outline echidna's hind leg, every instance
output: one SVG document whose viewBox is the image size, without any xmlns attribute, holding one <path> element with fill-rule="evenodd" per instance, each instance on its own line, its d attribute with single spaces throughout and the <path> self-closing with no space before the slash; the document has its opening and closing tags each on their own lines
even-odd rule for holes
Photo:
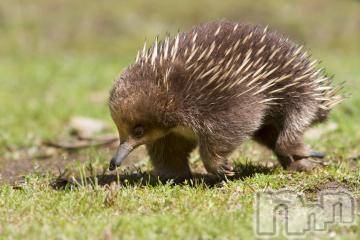
<svg viewBox="0 0 360 240">
<path fill-rule="evenodd" d="M 193 140 L 189 140 L 182 136 L 174 133 L 171 133 L 160 139 L 151 144 L 147 144 L 147 149 L 152 163 L 154 167 L 154 173 L 161 178 L 170 179 L 182 180 L 190 177 L 191 175 L 190 169 L 188 163 L 188 158 L 192 150 L 196 147 L 197 143 Z"/>
<path fill-rule="evenodd" d="M 280 135 L 281 132 L 278 127 L 269 124 L 263 126 L 258 130 L 254 134 L 253 139 L 259 143 L 274 151 L 278 158 L 283 168 L 288 168 L 294 158 L 294 154 L 302 154 L 303 151 L 301 142 L 293 143 L 289 144 L 289 141 Z M 277 140 L 280 138 L 280 141 Z"/>
<path fill-rule="evenodd" d="M 290 139 L 281 134 L 280 134 L 275 148 L 275 152 L 283 168 L 293 170 L 305 171 L 310 170 L 314 168 L 302 160 L 307 158 L 309 154 L 309 151 L 302 141 L 302 137 L 298 135 L 295 139 Z"/>
<path fill-rule="evenodd" d="M 304 133 L 308 126 L 310 126 L 313 120 L 311 112 L 312 108 L 302 108 L 299 106 L 296 107 L 297 111 L 294 112 L 285 117 L 283 124 L 279 126 L 279 131 L 274 150 L 282 166 L 286 169 L 298 171 L 309 171 L 318 166 L 308 159 L 310 157 L 323 157 L 323 154 L 316 152 L 312 151 L 309 147 L 304 144 L 303 137 Z M 309 106 L 305 102 L 303 106 Z"/>
<path fill-rule="evenodd" d="M 271 150 L 275 150 L 275 148 L 279 133 L 279 131 L 275 126 L 271 125 L 264 125 L 258 130 L 254 133 L 253 139 L 259 143 L 265 146 Z"/>
</svg>

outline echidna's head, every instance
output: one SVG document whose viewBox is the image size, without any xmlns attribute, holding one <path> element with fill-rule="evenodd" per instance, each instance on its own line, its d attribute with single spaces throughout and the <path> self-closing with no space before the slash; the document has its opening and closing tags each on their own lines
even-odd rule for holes
<svg viewBox="0 0 360 240">
<path fill-rule="evenodd" d="M 169 97 L 167 93 L 157 85 L 153 75 L 149 71 L 148 73 L 143 69 L 132 67 L 124 72 L 115 83 L 110 93 L 109 106 L 112 118 L 118 130 L 120 139 L 120 144 L 118 149 L 111 161 L 109 169 L 112 170 L 119 166 L 129 153 L 138 146 L 144 144 L 151 143 L 164 136 L 168 133 L 172 126 L 166 118 L 166 112 L 168 108 Z"/>
</svg>

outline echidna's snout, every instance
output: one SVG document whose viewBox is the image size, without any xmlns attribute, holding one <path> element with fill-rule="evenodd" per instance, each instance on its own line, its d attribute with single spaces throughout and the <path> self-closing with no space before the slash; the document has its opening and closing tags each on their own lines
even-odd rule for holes
<svg viewBox="0 0 360 240">
<path fill-rule="evenodd" d="M 117 167 L 121 165 L 121 164 L 130 153 L 139 146 L 145 144 L 149 144 L 164 136 L 168 133 L 168 129 L 157 128 L 153 128 L 148 125 L 135 124 L 135 127 L 130 127 L 126 124 L 117 122 L 122 127 L 118 127 L 119 131 L 120 139 L 121 139 L 120 144 L 115 154 L 111 160 L 109 166 L 109 170 L 113 170 Z"/>
<path fill-rule="evenodd" d="M 111 160 L 110 162 L 109 169 L 110 170 L 112 171 L 113 170 L 119 166 L 120 166 L 123 161 L 129 154 L 134 148 L 135 147 L 127 142 L 123 142 L 125 143 L 120 144 L 115 154 Z"/>
</svg>

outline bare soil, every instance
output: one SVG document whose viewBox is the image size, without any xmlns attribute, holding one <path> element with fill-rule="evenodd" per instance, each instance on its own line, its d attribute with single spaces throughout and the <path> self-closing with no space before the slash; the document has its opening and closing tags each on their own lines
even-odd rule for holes
<svg viewBox="0 0 360 240">
<path fill-rule="evenodd" d="M 13 185 L 22 180 L 24 176 L 30 173 L 36 173 L 40 174 L 51 173 L 58 174 L 68 168 L 77 163 L 81 163 L 90 160 L 87 154 L 83 154 L 82 150 L 76 151 L 69 151 L 57 149 L 51 156 L 33 156 L 27 152 L 25 148 L 8 154 L 4 157 L 0 157 L 0 184 L 9 184 Z M 141 159 L 144 159 L 146 154 L 144 148 L 139 148 L 131 154 L 129 156 L 124 163 L 123 167 L 131 167 Z M 111 157 L 116 148 L 116 143 L 106 146 L 104 146 L 97 148 L 98 153 L 110 160 Z"/>
</svg>

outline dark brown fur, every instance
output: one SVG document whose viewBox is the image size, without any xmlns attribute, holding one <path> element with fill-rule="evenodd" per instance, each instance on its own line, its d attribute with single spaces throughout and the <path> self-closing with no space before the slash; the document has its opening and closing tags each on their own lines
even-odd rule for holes
<svg viewBox="0 0 360 240">
<path fill-rule="evenodd" d="M 188 160 L 189 154 L 198 144 L 201 156 L 208 173 L 232 175 L 233 171 L 226 158 L 246 139 L 251 138 L 273 150 L 284 168 L 301 170 L 308 169 L 307 163 L 302 164 L 305 158 L 311 156 L 310 149 L 303 144 L 303 133 L 310 126 L 325 119 L 331 107 L 339 101 L 336 88 L 329 87 L 331 82 L 323 73 L 312 67 L 309 57 L 294 44 L 276 33 L 266 31 L 263 27 L 220 21 L 198 26 L 187 32 L 180 34 L 178 38 L 168 39 L 161 43 L 157 43 L 138 57 L 137 61 L 125 71 L 115 83 L 110 95 L 110 107 L 113 118 L 119 130 L 121 142 L 134 141 L 133 145 L 146 144 L 156 174 L 167 177 L 181 177 L 190 175 Z M 134 140 L 133 129 L 140 125 L 146 130 L 144 140 Z M 181 130 L 194 132 L 196 139 L 182 135 Z M 175 57 L 165 57 L 166 41 L 169 45 L 168 55 Z M 171 47 L 177 53 L 171 55 Z M 249 61 L 241 70 L 242 63 Z M 327 81 L 315 82 L 322 78 Z M 180 127 L 181 131 L 173 131 Z"/>
</svg>

